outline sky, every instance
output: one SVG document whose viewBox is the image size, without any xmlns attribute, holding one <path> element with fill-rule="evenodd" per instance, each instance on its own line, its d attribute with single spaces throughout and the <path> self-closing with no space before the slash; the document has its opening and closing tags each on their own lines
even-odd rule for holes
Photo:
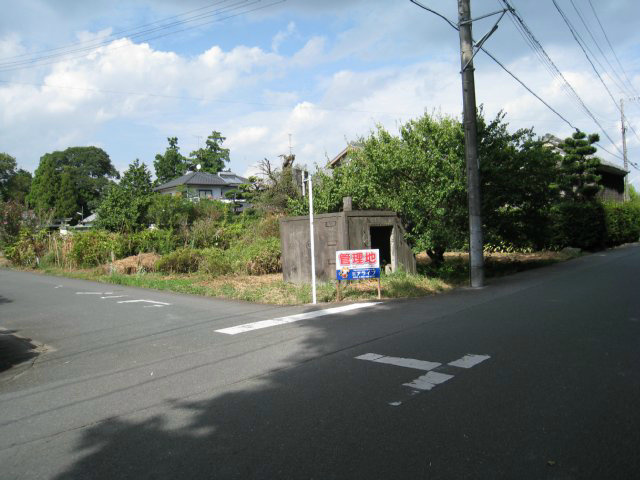
<svg viewBox="0 0 640 480">
<path fill-rule="evenodd" d="M 168 137 L 177 136 L 184 155 L 202 146 L 213 130 L 221 132 L 230 151 L 230 169 L 242 175 L 254 174 L 256 163 L 264 158 L 279 164 L 278 155 L 294 151 L 297 163 L 312 168 L 337 155 L 349 142 L 370 134 L 379 124 L 395 134 L 400 125 L 427 112 L 461 117 L 462 105 L 458 33 L 442 19 L 406 0 L 88 0 L 1 0 L 3 14 L 0 18 L 0 150 L 16 157 L 19 166 L 33 172 L 43 154 L 73 146 L 103 147 L 121 173 L 136 157 L 152 168 L 155 155 L 165 151 Z M 640 98 L 632 99 L 640 93 L 640 29 L 636 28 L 640 5 L 636 0 L 555 0 L 590 54 L 597 75 L 552 0 L 510 0 L 518 14 L 591 113 L 587 114 L 558 77 L 553 75 L 521 35 L 512 16 L 504 16 L 484 47 L 572 125 L 601 137 L 600 157 L 622 167 L 622 151 L 620 99 L 625 99 L 628 159 L 640 166 Z M 511 129 L 532 127 L 539 136 L 550 133 L 565 139 L 573 129 L 518 83 L 481 51 L 474 59 L 477 101 L 490 118 L 503 110 Z M 423 4 L 457 22 L 456 1 L 422 0 Z M 472 0 L 473 18 L 504 8 L 498 0 Z M 473 22 L 476 41 L 493 27 L 498 15 Z M 640 188 L 640 170 L 630 167 L 630 182 Z M 590 115 L 602 126 L 610 141 Z"/>
</svg>

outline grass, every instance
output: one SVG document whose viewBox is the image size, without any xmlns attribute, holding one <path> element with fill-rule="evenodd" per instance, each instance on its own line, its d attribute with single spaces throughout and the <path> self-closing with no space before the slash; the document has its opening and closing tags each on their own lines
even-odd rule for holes
<svg viewBox="0 0 640 480">
<path fill-rule="evenodd" d="M 105 273 L 105 267 L 72 270 L 55 267 L 43 267 L 35 271 L 47 274 L 95 281 L 113 284 L 171 291 L 181 293 L 224 298 L 269 304 L 288 305 L 311 303 L 311 285 L 297 285 L 284 282 L 281 274 L 251 275 L 227 275 L 214 277 L 203 273 L 181 274 L 142 273 L 133 274 Z M 418 255 L 418 274 L 414 275 L 398 272 L 381 276 L 382 298 L 408 298 L 440 293 L 468 283 L 468 255 L 464 253 L 446 254 L 443 265 L 435 266 L 423 255 Z M 566 260 L 576 255 L 560 252 L 539 252 L 530 254 L 502 254 L 494 253 L 485 255 L 485 272 L 487 277 L 497 277 Z M 377 300 L 377 280 L 364 280 L 355 282 L 343 282 L 340 295 L 344 301 Z M 323 303 L 336 301 L 336 291 L 335 282 L 318 284 L 317 295 L 318 301 Z"/>
</svg>

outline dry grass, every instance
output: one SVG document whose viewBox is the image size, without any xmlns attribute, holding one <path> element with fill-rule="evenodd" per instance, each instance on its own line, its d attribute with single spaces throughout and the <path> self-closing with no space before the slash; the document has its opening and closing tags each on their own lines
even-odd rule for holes
<svg viewBox="0 0 640 480">
<path fill-rule="evenodd" d="M 104 266 L 105 273 L 133 274 L 149 272 L 156 272 L 156 264 L 160 256 L 154 253 L 143 253 L 125 258 Z"/>
</svg>

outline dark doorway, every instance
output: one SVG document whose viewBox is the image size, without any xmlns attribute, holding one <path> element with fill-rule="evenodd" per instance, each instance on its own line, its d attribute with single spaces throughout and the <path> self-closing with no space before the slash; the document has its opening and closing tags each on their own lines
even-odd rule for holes
<svg viewBox="0 0 640 480">
<path fill-rule="evenodd" d="M 382 268 L 386 265 L 391 263 L 391 238 L 393 227 L 391 226 L 370 226 L 371 248 L 374 249 L 379 249 L 380 257 L 380 264 Z"/>
</svg>

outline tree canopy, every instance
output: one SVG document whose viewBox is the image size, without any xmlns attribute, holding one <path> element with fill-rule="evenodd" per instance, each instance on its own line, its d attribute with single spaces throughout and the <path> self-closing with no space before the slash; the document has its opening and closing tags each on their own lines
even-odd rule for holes
<svg viewBox="0 0 640 480">
<path fill-rule="evenodd" d="M 191 152 L 189 161 L 193 170 L 199 164 L 201 167 L 201 171 L 215 174 L 223 170 L 225 166 L 230 160 L 230 150 L 222 147 L 222 143 L 227 139 L 218 132 L 214 131 L 207 138 L 205 147 Z"/>
<path fill-rule="evenodd" d="M 344 196 L 352 196 L 354 209 L 388 209 L 397 212 L 406 227 L 407 237 L 416 252 L 425 250 L 433 260 L 442 262 L 444 251 L 466 247 L 468 240 L 468 223 L 463 128 L 456 118 L 426 114 L 399 127 L 399 135 L 392 135 L 381 126 L 368 137 L 360 139 L 349 160 L 330 172 L 319 170 L 314 176 L 314 209 L 319 213 L 339 211 Z M 531 129 L 522 129 L 510 134 L 502 112 L 488 122 L 480 109 L 478 136 L 485 235 L 490 242 L 506 241 L 521 246 L 544 243 L 550 208 L 557 201 L 559 188 L 558 156 L 536 139 Z M 288 203 L 292 214 L 307 214 L 306 200 L 292 199 Z"/>
<path fill-rule="evenodd" d="M 112 231 L 125 232 L 135 231 L 145 227 L 147 223 L 147 212 L 151 201 L 152 189 L 151 174 L 145 164 L 136 159 L 123 174 L 122 178 L 119 184 L 111 186 L 107 194 L 97 210 L 96 226 Z"/>
<path fill-rule="evenodd" d="M 30 189 L 32 177 L 30 172 L 22 169 L 17 169 L 17 164 L 15 158 L 8 154 L 0 152 L 0 201 L 14 201 L 24 205 L 25 198 Z"/>
<path fill-rule="evenodd" d="M 113 183 L 113 179 L 119 178 L 119 174 L 105 151 L 96 147 L 71 147 L 63 151 L 58 151 L 46 154 L 41 157 L 39 165 L 35 172 L 30 192 L 27 198 L 29 205 L 41 212 L 54 212 L 55 217 L 65 217 L 80 211 L 87 213 L 94 210 L 99 204 L 109 185 Z M 71 190 L 75 196 L 74 205 L 69 201 L 68 196 Z M 64 187 L 65 191 L 60 190 Z"/>
<path fill-rule="evenodd" d="M 600 164 L 600 159 L 594 156 L 597 150 L 593 145 L 600 140 L 597 134 L 588 135 L 583 132 L 578 131 L 558 146 L 564 153 L 561 162 L 561 168 L 562 178 L 561 187 L 566 197 L 578 201 L 592 201 L 600 189 L 599 182 L 601 177 L 597 173 L 597 169 Z"/>
<path fill-rule="evenodd" d="M 180 154 L 178 144 L 178 137 L 169 137 L 168 140 L 169 145 L 166 149 L 164 154 L 156 154 L 154 162 L 154 167 L 156 175 L 156 184 L 160 185 L 165 183 L 184 174 L 188 167 L 188 162 L 186 158 Z"/>
</svg>

